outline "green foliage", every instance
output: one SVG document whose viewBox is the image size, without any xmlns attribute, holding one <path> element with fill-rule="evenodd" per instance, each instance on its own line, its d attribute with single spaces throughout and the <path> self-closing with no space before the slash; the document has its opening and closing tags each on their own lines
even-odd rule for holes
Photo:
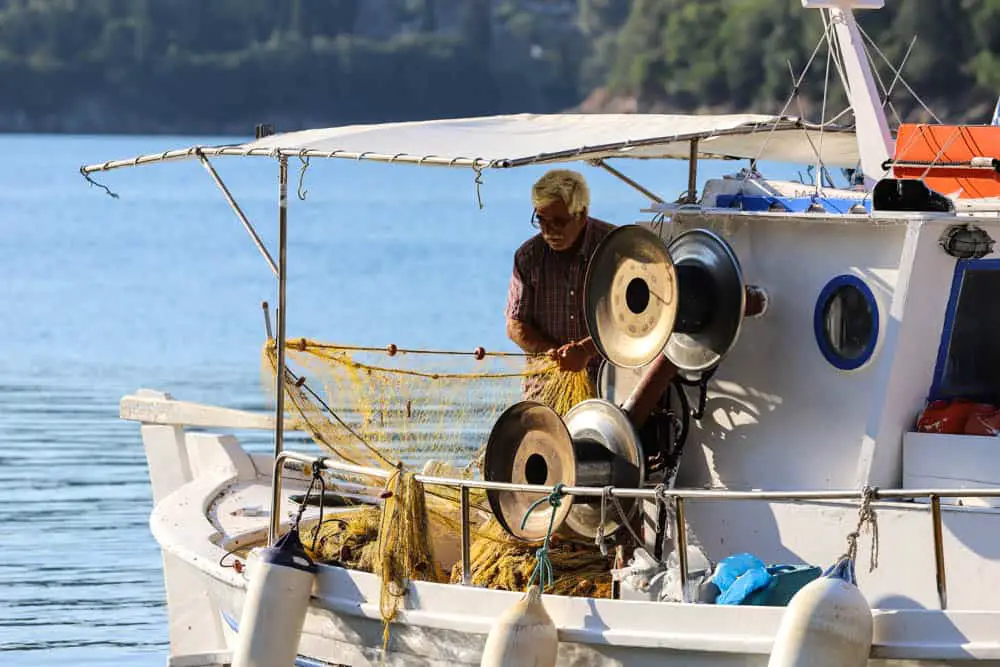
<svg viewBox="0 0 1000 667">
<path fill-rule="evenodd" d="M 781 111 L 793 88 L 789 64 L 798 76 L 824 33 L 819 11 L 802 9 L 800 0 L 635 0 L 628 19 L 617 37 L 618 45 L 607 84 L 618 94 L 638 97 L 640 109 L 661 107 L 684 110 L 707 106 L 732 110 Z M 855 12 L 860 24 L 895 68 L 899 66 L 914 36 L 918 39 L 902 71 L 904 78 L 922 98 L 954 120 L 965 118 L 968 107 L 992 103 L 1000 91 L 1000 70 L 997 62 L 1000 51 L 1000 0 L 889 0 L 882 10 Z M 822 46 L 799 92 L 807 110 L 821 104 L 828 49 Z M 892 104 L 904 117 L 919 105 L 899 83 L 893 89 Z M 880 54 L 871 49 L 873 62 L 886 87 L 896 75 Z M 828 104 L 847 104 L 835 72 L 831 68 L 832 91 Z M 796 101 L 787 112 L 799 114 Z"/>
<path fill-rule="evenodd" d="M 574 107 L 597 87 L 638 100 L 639 109 L 778 112 L 793 90 L 790 68 L 799 74 L 823 35 L 820 12 L 802 9 L 800 0 L 165 0 L 0 0 L 0 130 L 10 126 L 10 117 L 28 118 L 27 127 L 62 127 L 57 119 L 75 117 L 88 108 L 93 129 L 122 129 L 122 119 L 139 131 L 252 127 L 255 122 L 276 121 L 283 130 L 307 122 L 333 123 L 530 111 L 551 112 Z M 857 13 L 860 23 L 895 67 L 902 61 L 915 34 L 917 41 L 902 71 L 907 81 L 943 119 L 979 118 L 1000 92 L 1000 0 L 888 0 L 885 10 Z M 828 55 L 824 44 L 788 113 L 819 119 Z M 899 82 L 893 88 L 892 109 L 905 117 L 920 108 Z M 834 69 L 826 117 L 846 104 Z M 873 61 L 887 86 L 895 77 L 882 55 L 872 51 Z"/>
</svg>

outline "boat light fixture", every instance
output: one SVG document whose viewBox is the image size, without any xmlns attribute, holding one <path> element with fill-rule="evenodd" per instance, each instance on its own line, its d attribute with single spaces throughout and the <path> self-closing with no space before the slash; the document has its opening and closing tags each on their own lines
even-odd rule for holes
<svg viewBox="0 0 1000 667">
<path fill-rule="evenodd" d="M 986 231 L 978 227 L 964 223 L 950 226 L 944 233 L 939 242 L 941 246 L 948 255 L 960 259 L 979 259 L 991 253 L 995 242 Z"/>
</svg>

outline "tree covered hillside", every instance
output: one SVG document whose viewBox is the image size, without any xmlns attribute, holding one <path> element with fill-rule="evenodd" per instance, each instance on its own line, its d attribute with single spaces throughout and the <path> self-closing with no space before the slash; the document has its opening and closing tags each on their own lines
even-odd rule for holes
<svg viewBox="0 0 1000 667">
<path fill-rule="evenodd" d="M 552 112 L 582 107 L 587 110 L 780 111 L 792 86 L 788 62 L 799 72 L 823 33 L 819 13 L 791 0 L 0 0 L 0 131 L 250 132 L 256 122 L 273 122 L 282 130 L 309 125 L 530 111 Z M 1000 0 L 888 0 L 886 10 L 858 13 L 862 26 L 898 66 L 915 35 L 918 39 L 903 71 L 905 78 L 943 120 L 987 119 L 1000 88 Z M 818 118 L 826 50 L 818 54 L 802 92 L 803 108 L 795 104 L 787 112 Z M 902 85 L 894 86 L 894 110 L 904 117 L 920 117 L 921 109 Z M 878 55 L 873 56 L 887 85 L 894 77 Z"/>
</svg>

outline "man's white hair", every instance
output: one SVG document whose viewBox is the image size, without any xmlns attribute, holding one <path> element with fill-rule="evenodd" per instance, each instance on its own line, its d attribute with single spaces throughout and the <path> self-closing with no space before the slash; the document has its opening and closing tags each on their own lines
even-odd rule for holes
<svg viewBox="0 0 1000 667">
<path fill-rule="evenodd" d="M 537 180 L 532 189 L 532 205 L 537 209 L 548 205 L 557 200 L 562 200 L 571 215 L 580 215 L 589 208 L 590 198 L 589 188 L 583 176 L 578 172 L 566 169 L 554 169 L 547 172 Z"/>
</svg>

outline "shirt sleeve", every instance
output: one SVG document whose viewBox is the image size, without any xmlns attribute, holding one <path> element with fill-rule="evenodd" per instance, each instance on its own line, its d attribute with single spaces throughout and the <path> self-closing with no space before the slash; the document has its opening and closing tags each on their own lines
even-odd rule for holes
<svg viewBox="0 0 1000 667">
<path fill-rule="evenodd" d="M 506 318 L 526 323 L 530 322 L 534 296 L 534 287 L 526 277 L 519 264 L 516 256 L 509 285 L 506 312 Z"/>
</svg>

